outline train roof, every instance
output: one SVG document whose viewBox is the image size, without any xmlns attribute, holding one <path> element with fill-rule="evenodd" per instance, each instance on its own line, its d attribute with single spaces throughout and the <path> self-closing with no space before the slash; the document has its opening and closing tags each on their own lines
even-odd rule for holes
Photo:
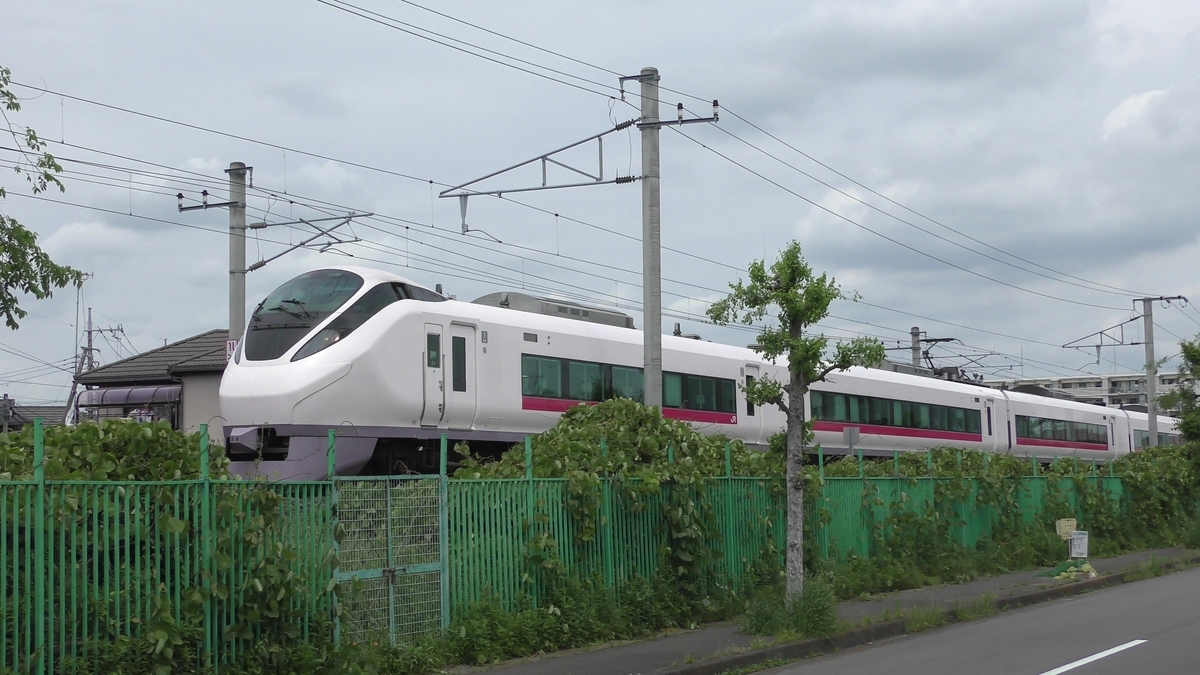
<svg viewBox="0 0 1200 675">
<path fill-rule="evenodd" d="M 364 280 L 364 288 L 378 283 L 389 282 L 396 282 L 403 283 L 434 291 L 424 284 L 388 271 L 363 266 L 345 265 L 330 265 L 318 269 L 332 269 L 348 271 L 361 276 Z"/>
</svg>

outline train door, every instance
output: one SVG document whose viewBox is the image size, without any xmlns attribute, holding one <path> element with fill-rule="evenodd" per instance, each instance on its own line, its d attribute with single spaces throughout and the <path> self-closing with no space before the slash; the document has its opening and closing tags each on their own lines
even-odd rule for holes
<svg viewBox="0 0 1200 675">
<path fill-rule="evenodd" d="M 746 400 L 743 392 L 742 398 L 745 402 L 745 415 L 739 415 L 739 428 L 744 427 L 745 439 L 751 442 L 758 443 L 766 441 L 760 437 L 762 426 L 762 416 L 760 408 Z M 743 386 L 748 386 L 759 378 L 759 366 L 747 364 L 744 368 Z"/>
<path fill-rule="evenodd" d="M 443 330 L 442 325 L 425 323 L 426 343 L 423 352 L 423 380 L 424 402 L 421 418 L 421 426 L 437 426 L 443 418 L 445 409 L 445 388 L 443 342 Z"/>
<path fill-rule="evenodd" d="M 985 443 L 990 451 L 999 448 L 995 426 L 996 425 L 995 412 L 995 399 L 988 397 L 985 402 L 985 412 L 984 429 L 987 435 L 987 439 Z"/>
<path fill-rule="evenodd" d="M 450 339 L 446 374 L 449 384 L 445 392 L 446 411 L 441 425 L 453 429 L 472 429 L 476 408 L 476 327 L 456 324 L 451 324 L 449 331 Z"/>
</svg>

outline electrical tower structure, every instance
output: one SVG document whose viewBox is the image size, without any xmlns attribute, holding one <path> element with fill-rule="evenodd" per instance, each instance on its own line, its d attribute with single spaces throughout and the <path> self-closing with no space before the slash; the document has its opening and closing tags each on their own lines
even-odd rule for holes
<svg viewBox="0 0 1200 675">
<path fill-rule="evenodd" d="M 320 239 L 327 238 L 317 249 L 322 252 L 337 244 L 345 244 L 360 241 L 357 237 L 347 240 L 340 239 L 331 233 L 355 218 L 371 216 L 373 213 L 355 213 L 327 218 L 307 219 L 277 223 L 256 222 L 246 225 L 246 208 L 247 176 L 253 189 L 253 167 L 248 167 L 242 162 L 232 162 L 226 172 L 229 177 L 229 201 L 210 203 L 208 190 L 201 191 L 201 204 L 184 206 L 185 195 L 181 192 L 177 194 L 179 212 L 224 208 L 229 209 L 229 336 L 226 348 L 227 359 L 231 358 L 244 333 L 246 322 L 246 273 L 262 268 L 270 262 L 297 249 L 307 247 Z M 291 226 L 304 224 L 311 227 L 316 233 L 280 253 L 246 266 L 246 233 L 248 229 L 262 229 L 274 226 Z M 329 221 L 341 221 L 331 226 L 318 226 L 313 223 L 324 223 Z"/>
<path fill-rule="evenodd" d="M 661 274 L 661 210 L 660 129 L 664 127 L 697 123 L 714 123 L 719 121 L 719 104 L 714 99 L 712 117 L 685 118 L 683 103 L 678 103 L 676 120 L 661 120 L 659 110 L 659 74 L 656 68 L 646 67 L 638 75 L 619 77 L 623 101 L 625 81 L 640 82 L 640 117 L 617 125 L 613 128 L 545 154 L 442 191 L 439 198 L 459 198 L 463 235 L 476 231 L 495 240 L 492 234 L 468 226 L 466 217 L 468 197 L 488 195 L 500 197 L 505 193 L 522 192 L 606 184 L 627 184 L 637 180 L 642 181 L 643 316 L 644 365 L 643 370 L 643 400 L 645 404 L 662 408 L 662 345 Z M 636 124 L 641 134 L 641 176 L 618 176 L 605 181 L 603 169 L 603 137 Z M 493 190 L 477 189 L 472 187 L 485 180 L 539 162 L 542 169 L 542 186 Z M 598 146 L 598 166 L 594 174 L 558 160 L 553 156 L 595 140 Z M 548 185 L 547 168 L 552 164 L 583 176 L 590 180 Z"/>
</svg>

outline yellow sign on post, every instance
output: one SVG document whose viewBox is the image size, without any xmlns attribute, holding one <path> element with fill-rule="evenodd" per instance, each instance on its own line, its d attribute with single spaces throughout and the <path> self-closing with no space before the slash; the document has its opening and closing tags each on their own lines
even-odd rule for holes
<svg viewBox="0 0 1200 675">
<path fill-rule="evenodd" d="M 1077 530 L 1077 522 L 1075 518 L 1065 518 L 1056 521 L 1056 532 L 1061 539 L 1068 540 L 1071 538 L 1071 533 Z"/>
</svg>

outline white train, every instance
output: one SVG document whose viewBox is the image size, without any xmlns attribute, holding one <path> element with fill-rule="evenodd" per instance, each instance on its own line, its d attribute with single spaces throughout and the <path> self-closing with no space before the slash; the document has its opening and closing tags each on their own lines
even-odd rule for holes
<svg viewBox="0 0 1200 675">
<path fill-rule="evenodd" d="M 228 451 L 236 473 L 280 479 L 314 479 L 326 476 L 327 430 L 337 428 L 337 473 L 347 475 L 428 470 L 436 464 L 436 441 L 442 435 L 470 442 L 473 448 L 500 447 L 553 426 L 561 413 L 576 404 L 620 396 L 642 399 L 642 334 L 625 314 L 514 293 L 496 293 L 469 303 L 449 299 L 407 279 L 371 268 L 341 267 L 310 271 L 284 284 L 258 305 L 221 383 L 220 396 Z M 830 453 L 846 452 L 846 428 L 858 428 L 857 448 L 874 455 L 945 445 L 1044 458 L 1059 456 L 1110 459 L 1145 445 L 1147 415 L 875 369 L 853 368 L 814 386 L 807 403 L 814 416 L 816 440 Z M 663 337 L 664 416 L 689 422 L 704 432 L 721 433 L 759 447 L 785 426 L 784 414 L 773 406 L 749 406 L 738 384 L 757 377 L 786 378 L 786 369 L 765 361 L 752 350 L 668 335 Z M 1158 426 L 1163 443 L 1175 439 L 1175 420 L 1161 416 Z"/>
</svg>

